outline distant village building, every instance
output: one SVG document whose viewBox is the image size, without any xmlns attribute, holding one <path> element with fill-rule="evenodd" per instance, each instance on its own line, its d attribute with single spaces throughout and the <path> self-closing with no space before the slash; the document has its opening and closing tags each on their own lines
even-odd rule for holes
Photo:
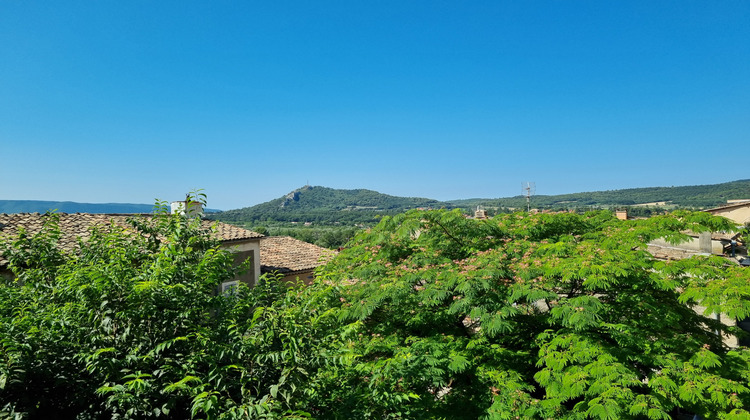
<svg viewBox="0 0 750 420">
<path fill-rule="evenodd" d="M 732 256 L 733 253 L 738 259 L 741 255 L 746 257 L 747 250 L 744 245 L 737 242 L 739 235 L 735 232 L 706 232 L 702 233 L 684 232 L 692 238 L 684 243 L 673 245 L 661 240 L 652 241 L 649 245 L 649 251 L 658 258 L 669 259 L 677 259 L 686 258 L 698 254 L 708 254 Z M 713 215 L 725 217 L 741 226 L 750 223 L 750 199 L 742 199 L 740 200 L 729 200 L 727 205 L 702 211 Z"/>
<path fill-rule="evenodd" d="M 714 233 L 706 232 L 702 233 L 684 232 L 691 238 L 686 242 L 674 245 L 667 242 L 662 239 L 658 239 L 650 242 L 648 246 L 648 251 L 657 258 L 669 260 L 673 260 L 686 258 L 700 254 L 729 255 L 731 251 L 732 241 L 736 241 L 737 233 Z"/>
<path fill-rule="evenodd" d="M 648 250 L 655 258 L 667 260 L 677 260 L 694 257 L 698 255 L 719 255 L 726 256 L 728 261 L 737 263 L 741 256 L 731 257 L 735 250 L 741 249 L 744 255 L 748 251 L 743 247 L 739 247 L 737 241 L 738 234 L 733 232 L 705 232 L 701 233 L 685 232 L 691 238 L 686 242 L 674 245 L 660 239 L 654 240 L 648 244 Z M 746 217 L 744 212 L 750 208 L 750 201 L 743 202 L 704 211 L 716 215 L 723 216 L 741 224 L 750 217 L 750 212 Z M 748 319 L 740 320 L 733 319 L 725 314 L 715 314 L 711 316 L 728 326 L 736 325 L 744 330 L 750 332 L 750 323 Z M 741 343 L 735 335 L 722 337 L 725 344 L 733 348 L 741 344 L 745 345 L 748 343 Z M 705 307 L 699 305 L 693 308 L 698 313 L 704 313 Z"/>
<path fill-rule="evenodd" d="M 481 208 L 482 207 L 477 207 L 477 208 L 474 213 L 474 219 L 486 219 L 488 218 L 486 210 Z"/>
<path fill-rule="evenodd" d="M 705 210 L 704 211 L 715 215 L 725 217 L 739 224 L 744 225 L 750 223 L 750 199 L 742 199 L 740 200 L 729 200 L 727 205 Z"/>
</svg>

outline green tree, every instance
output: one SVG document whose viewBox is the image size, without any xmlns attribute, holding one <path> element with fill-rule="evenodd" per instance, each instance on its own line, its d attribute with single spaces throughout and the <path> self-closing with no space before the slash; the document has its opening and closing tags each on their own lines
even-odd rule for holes
<svg viewBox="0 0 750 420">
<path fill-rule="evenodd" d="M 413 211 L 393 217 L 385 217 L 377 227 L 359 234 L 333 261 L 319 271 L 322 282 L 310 290 L 338 323 L 327 324 L 344 337 L 338 363 L 318 372 L 314 405 L 321 418 L 538 418 L 601 419 L 634 418 L 667 419 L 679 411 L 699 414 L 705 418 L 747 418 L 750 402 L 748 348 L 729 349 L 721 339 L 737 331 L 710 318 L 716 312 L 740 319 L 750 315 L 750 273 L 720 257 L 698 257 L 680 261 L 657 261 L 645 250 L 647 242 L 660 237 L 676 242 L 686 239 L 682 231 L 730 230 L 731 222 L 702 213 L 681 212 L 639 221 L 619 221 L 608 212 L 580 214 L 505 214 L 490 220 L 469 220 L 457 211 Z M 707 308 L 702 315 L 693 311 L 698 302 Z"/>
<path fill-rule="evenodd" d="M 747 348 L 727 349 L 721 338 L 738 332 L 710 318 L 714 312 L 741 319 L 750 315 L 750 273 L 718 256 L 667 262 L 655 260 L 644 248 L 651 239 L 685 240 L 683 231 L 730 230 L 729 221 L 702 213 L 681 212 L 639 221 L 619 221 L 608 212 L 581 214 L 502 214 L 490 220 L 467 219 L 458 211 L 414 211 L 383 219 L 376 228 L 360 232 L 339 256 L 319 270 L 319 281 L 309 288 L 287 288 L 270 278 L 251 290 L 241 285 L 229 294 L 216 293 L 220 283 L 235 277 L 230 258 L 193 218 L 163 214 L 151 219 L 134 218 L 128 230 L 113 225 L 100 228 L 71 255 L 61 253 L 54 242 L 60 237 L 54 214 L 39 235 L 19 234 L 3 251 L 16 277 L 0 286 L 0 414 L 34 418 L 401 418 L 653 418 L 668 418 L 679 410 L 711 418 L 748 418 L 750 368 Z M 701 315 L 693 310 L 698 303 L 707 309 Z"/>
<path fill-rule="evenodd" d="M 235 277 L 231 255 L 221 249 L 197 220 L 179 215 L 160 214 L 152 218 L 134 218 L 128 230 L 114 225 L 99 228 L 70 255 L 62 254 L 56 244 L 59 234 L 56 215 L 50 214 L 45 228 L 37 235 L 22 233 L 3 248 L 16 279 L 0 284 L 0 415 L 35 418 L 273 418 L 306 416 L 295 403 L 304 400 L 306 378 L 322 360 L 310 347 L 318 341 L 308 336 L 311 316 L 297 309 L 297 297 L 270 278 L 251 290 L 241 284 L 229 294 L 218 293 L 219 284 Z"/>
</svg>

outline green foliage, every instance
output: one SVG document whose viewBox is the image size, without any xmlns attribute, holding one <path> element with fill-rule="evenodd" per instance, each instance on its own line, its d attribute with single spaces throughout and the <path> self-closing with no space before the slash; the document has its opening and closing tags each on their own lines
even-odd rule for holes
<svg viewBox="0 0 750 420">
<path fill-rule="evenodd" d="M 730 199 L 739 199 L 748 198 L 748 188 L 750 188 L 750 180 L 740 180 L 720 184 L 688 186 L 636 188 L 555 195 L 539 195 L 532 197 L 532 207 L 543 209 L 575 209 L 597 207 L 619 207 L 650 203 L 665 202 L 674 207 L 687 208 L 701 208 L 714 207 L 725 203 Z M 477 205 L 492 208 L 526 208 L 526 198 L 521 196 L 496 199 L 477 199 L 455 200 L 449 202 L 447 207 L 453 206 L 471 210 L 475 209 Z M 631 207 L 636 214 L 644 216 L 649 215 L 648 211 L 638 207 Z"/>
<path fill-rule="evenodd" d="M 222 282 L 235 278 L 232 260 L 192 218 L 163 214 L 147 219 L 134 218 L 128 230 L 113 225 L 99 228 L 69 256 L 54 246 L 59 234 L 54 214 L 39 235 L 21 234 L 3 247 L 16 278 L 0 285 L 0 415 L 22 418 L 219 418 L 568 419 L 667 419 L 679 413 L 696 413 L 707 419 L 741 419 L 750 417 L 750 350 L 727 348 L 721 340 L 737 331 L 712 319 L 713 312 L 739 318 L 750 316 L 750 271 L 719 257 L 699 257 L 678 261 L 657 261 L 644 250 L 652 239 L 685 240 L 684 231 L 723 231 L 735 228 L 725 219 L 686 211 L 635 221 L 619 221 L 609 212 L 542 214 L 501 214 L 489 220 L 467 219 L 459 210 L 415 211 L 384 217 L 376 227 L 358 232 L 345 250 L 320 270 L 313 286 L 287 288 L 274 279 L 263 279 L 253 290 L 241 285 L 228 294 L 216 293 Z"/>
<path fill-rule="evenodd" d="M 671 262 L 655 261 L 645 250 L 646 243 L 654 238 L 683 239 L 682 230 L 727 230 L 733 227 L 727 220 L 700 213 L 685 212 L 638 221 L 619 221 L 608 212 L 582 214 L 505 214 L 489 220 L 466 219 L 459 211 L 415 211 L 383 219 L 377 227 L 359 234 L 333 261 L 319 271 L 339 323 L 338 332 L 347 331 L 343 364 L 323 369 L 318 381 L 321 408 L 332 417 L 371 418 L 581 418 L 605 419 L 634 418 L 664 419 L 680 410 L 712 418 L 746 418 L 750 396 L 747 348 L 729 350 L 721 341 L 734 330 L 696 312 L 691 307 L 699 302 L 713 311 L 740 317 L 749 316 L 750 272 L 715 256 Z"/>
<path fill-rule="evenodd" d="M 375 224 L 379 215 L 394 215 L 413 208 L 422 207 L 440 208 L 443 204 L 433 199 L 392 196 L 365 189 L 345 190 L 314 186 L 306 186 L 277 199 L 250 207 L 227 211 L 211 215 L 213 219 L 231 223 L 257 223 L 266 221 L 287 222 L 309 222 L 328 225 L 338 223 L 345 225 L 363 224 L 370 225 Z"/>
<path fill-rule="evenodd" d="M 492 199 L 463 199 L 444 202 L 425 198 L 397 197 L 362 189 L 344 190 L 315 186 L 305 186 L 277 199 L 250 207 L 215 213 L 209 217 L 229 223 L 253 226 L 278 223 L 307 222 L 327 226 L 338 224 L 345 226 L 359 225 L 370 226 L 376 224 L 380 216 L 392 216 L 414 208 L 449 209 L 460 208 L 469 215 L 479 206 L 484 207 L 490 216 L 511 213 L 513 209 L 526 209 L 526 198 L 521 196 Z M 636 217 L 648 217 L 664 213 L 665 209 L 714 207 L 725 203 L 729 199 L 749 198 L 746 193 L 750 187 L 750 180 L 741 180 L 720 184 L 691 186 L 638 188 L 556 195 L 537 195 L 532 198 L 532 207 L 558 211 L 574 210 L 582 213 L 593 208 L 609 208 L 628 209 L 630 215 Z M 641 204 L 666 202 L 666 206 L 635 206 Z M 316 239 L 308 241 L 323 246 Z"/>
<path fill-rule="evenodd" d="M 220 249 L 196 220 L 184 216 L 162 214 L 148 219 L 134 218 L 128 230 L 111 225 L 95 230 L 73 255 L 61 255 L 55 246 L 58 231 L 55 215 L 47 215 L 47 225 L 38 236 L 21 235 L 5 247 L 4 253 L 17 278 L 0 286 L 0 413 L 32 418 L 273 418 L 306 416 L 296 405 L 304 391 L 306 379 L 322 361 L 311 347 L 319 341 L 310 336 L 309 315 L 298 310 L 298 296 L 270 279 L 250 290 L 242 284 L 230 294 L 216 293 L 221 283 L 235 278 L 231 255 Z"/>
</svg>

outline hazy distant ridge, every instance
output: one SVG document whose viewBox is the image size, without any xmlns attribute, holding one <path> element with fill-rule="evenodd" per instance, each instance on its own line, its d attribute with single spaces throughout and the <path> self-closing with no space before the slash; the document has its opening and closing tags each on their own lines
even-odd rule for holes
<svg viewBox="0 0 750 420">
<path fill-rule="evenodd" d="M 54 211 L 62 213 L 82 213 L 105 214 L 145 214 L 152 213 L 154 209 L 154 204 L 112 203 L 85 203 L 66 201 L 19 200 L 0 200 L 0 213 L 44 213 L 48 211 Z M 205 212 L 215 212 L 220 211 L 213 209 L 205 209 Z"/>
<path fill-rule="evenodd" d="M 370 219 L 377 215 L 392 214 L 418 207 L 444 208 L 472 208 L 478 205 L 497 207 L 525 208 L 526 202 L 524 197 L 458 199 L 443 202 L 427 198 L 393 196 L 366 189 L 343 190 L 317 186 L 304 186 L 274 200 L 249 207 L 221 212 L 216 218 L 228 221 L 252 221 L 265 220 L 298 221 L 335 220 L 340 221 Z M 678 207 L 706 208 L 718 206 L 732 199 L 750 199 L 750 179 L 717 184 L 688 186 L 637 188 L 556 195 L 538 195 L 531 198 L 532 208 L 554 208 L 596 206 L 624 206 L 664 201 Z M 84 203 L 65 201 L 14 200 L 0 200 L 0 213 L 45 212 L 51 210 L 68 213 L 152 213 L 154 204 L 110 203 Z M 217 212 L 208 208 L 206 212 Z"/>
<path fill-rule="evenodd" d="M 95 213 L 99 214 L 112 213 L 130 214 L 145 213 L 152 213 L 154 205 L 150 204 L 112 203 L 84 203 L 65 201 L 12 200 L 0 200 L 0 213 L 30 213 L 37 212 L 42 213 L 54 210 L 65 213 Z"/>
</svg>

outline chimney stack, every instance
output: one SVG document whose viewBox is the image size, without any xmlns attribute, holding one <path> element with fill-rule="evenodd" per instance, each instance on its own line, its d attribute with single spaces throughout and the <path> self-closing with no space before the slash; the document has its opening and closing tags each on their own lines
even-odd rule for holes
<svg viewBox="0 0 750 420">
<path fill-rule="evenodd" d="M 188 217 L 199 217 L 199 218 L 203 216 L 203 208 L 202 203 L 195 201 L 188 201 L 187 199 L 184 201 L 175 201 L 171 202 L 171 214 L 180 214 L 185 215 L 186 213 Z"/>
</svg>

